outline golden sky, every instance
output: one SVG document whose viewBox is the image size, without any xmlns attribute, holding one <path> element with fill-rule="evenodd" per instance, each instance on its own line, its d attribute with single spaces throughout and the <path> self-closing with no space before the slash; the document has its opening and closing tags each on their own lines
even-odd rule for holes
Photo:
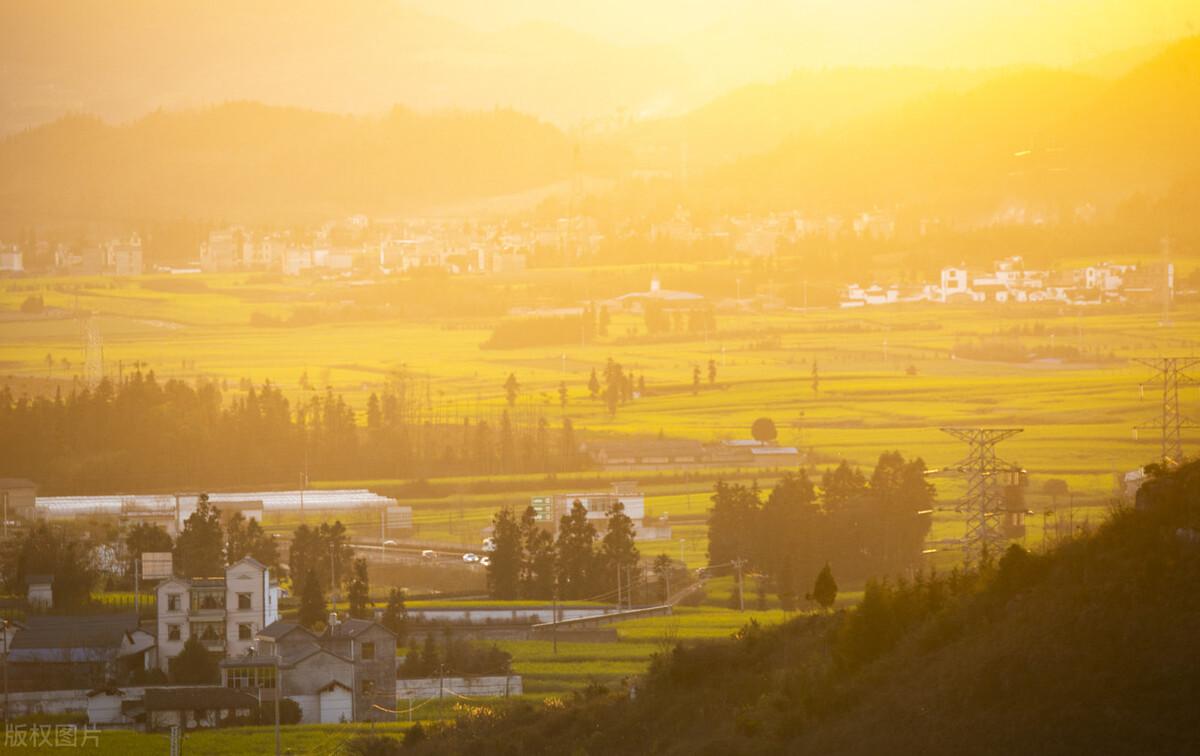
<svg viewBox="0 0 1200 756">
<path fill-rule="evenodd" d="M 552 23 L 622 44 L 691 44 L 736 33 L 793 39 L 797 60 L 813 65 L 912 63 L 939 66 L 969 66 L 1035 62 L 1064 65 L 1124 48 L 1195 34 L 1200 28 L 1200 3 L 1191 0 L 570 0 L 404 0 L 401 4 L 479 28 L 494 30 L 530 22 Z M 736 50 L 736 55 L 753 57 L 761 52 L 750 46 Z"/>
<path fill-rule="evenodd" d="M 397 104 L 419 109 L 512 107 L 566 125 L 624 117 L 680 114 L 744 85 L 781 80 L 797 70 L 905 65 L 969 69 L 1035 63 L 1062 67 L 1092 60 L 1136 64 L 1138 52 L 1200 30 L 1200 2 L 1193 0 L 343 0 L 79 0 L 68 2 L 0 1 L 0 134 L 46 122 L 70 112 L 88 112 L 116 122 L 133 119 L 159 108 L 178 109 L 241 99 L 349 113 L 380 113 Z"/>
</svg>

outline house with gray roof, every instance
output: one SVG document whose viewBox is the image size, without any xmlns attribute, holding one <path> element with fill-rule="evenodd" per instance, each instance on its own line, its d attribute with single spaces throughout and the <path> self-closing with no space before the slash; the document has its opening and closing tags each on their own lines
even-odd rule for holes
<svg viewBox="0 0 1200 756">
<path fill-rule="evenodd" d="M 292 621 L 280 620 L 258 632 L 254 651 L 242 656 L 227 658 L 221 662 L 222 681 L 227 687 L 254 692 L 270 701 L 276 691 L 300 705 L 302 723 L 334 723 L 344 721 L 383 721 L 395 718 L 385 710 L 394 709 L 396 698 L 396 636 L 374 621 L 351 619 L 341 620 L 333 614 L 324 632 L 317 634 Z"/>
<path fill-rule="evenodd" d="M 155 639 L 153 634 L 141 628 L 136 613 L 85 615 L 33 615 L 26 620 L 24 627 L 13 634 L 8 660 L 10 688 L 14 690 L 51 690 L 61 688 L 102 687 L 107 684 L 127 682 L 139 673 L 153 668 L 155 659 Z"/>
</svg>

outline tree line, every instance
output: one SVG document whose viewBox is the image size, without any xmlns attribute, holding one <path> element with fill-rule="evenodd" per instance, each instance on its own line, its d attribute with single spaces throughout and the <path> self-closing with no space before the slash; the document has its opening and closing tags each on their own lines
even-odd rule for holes
<svg viewBox="0 0 1200 756">
<path fill-rule="evenodd" d="M 628 581 L 639 561 L 639 552 L 634 544 L 635 526 L 618 501 L 607 514 L 605 530 L 602 537 L 587 516 L 588 510 L 576 499 L 568 512 L 560 518 L 556 537 L 541 526 L 531 505 L 518 516 L 509 508 L 500 509 L 493 518 L 493 534 L 494 546 L 487 569 L 488 594 L 494 599 L 586 599 L 598 596 L 615 596 L 618 580 Z"/>
<path fill-rule="evenodd" d="M 924 477 L 925 465 L 919 457 L 908 461 L 898 452 L 882 453 L 869 479 L 846 461 L 822 474 L 819 487 L 814 485 L 804 470 L 784 476 L 765 499 L 756 486 L 717 482 L 708 519 L 709 565 L 724 567 L 735 561 L 766 574 L 785 608 L 794 607 L 812 578 L 825 564 L 831 564 L 840 576 L 856 578 L 905 570 L 919 565 L 936 491 Z"/>
<path fill-rule="evenodd" d="M 357 425 L 355 411 L 332 389 L 313 393 L 304 401 L 290 403 L 278 386 L 268 381 L 257 388 L 247 382 L 229 397 L 218 382 L 200 380 L 193 384 L 174 379 L 160 382 L 153 372 L 136 371 L 117 381 L 103 379 L 94 389 L 85 387 L 47 397 L 14 396 L 11 387 L 0 388 L 0 476 L 32 478 L 47 492 L 71 493 L 258 485 L 302 485 L 307 478 L 427 477 L 440 475 L 569 471 L 582 466 L 573 426 L 566 417 L 556 429 L 528 403 L 491 416 L 469 417 L 435 409 L 427 391 L 414 390 L 404 378 L 397 379 L 381 394 L 372 394 L 366 403 L 366 428 Z"/>
</svg>

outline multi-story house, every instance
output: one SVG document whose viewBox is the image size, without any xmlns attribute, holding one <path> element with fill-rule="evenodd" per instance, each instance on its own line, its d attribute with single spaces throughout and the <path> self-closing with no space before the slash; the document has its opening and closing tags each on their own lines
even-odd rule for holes
<svg viewBox="0 0 1200 756">
<path fill-rule="evenodd" d="M 396 635 L 376 622 L 358 619 L 339 619 L 332 614 L 324 631 L 319 635 L 294 622 L 280 620 L 257 634 L 258 645 L 254 653 L 225 659 L 221 664 L 223 684 L 227 687 L 252 691 L 263 700 L 270 700 L 276 693 L 298 703 L 302 723 L 334 723 L 342 721 L 385 721 L 394 718 L 389 712 L 396 706 Z"/>
<path fill-rule="evenodd" d="M 138 234 L 133 234 L 127 239 L 114 239 L 109 241 L 106 248 L 108 269 L 114 274 L 120 276 L 134 276 L 141 275 L 143 271 L 143 254 L 142 243 Z"/>
<path fill-rule="evenodd" d="M 201 243 L 200 254 L 201 268 L 206 272 L 225 272 L 239 269 L 243 259 L 243 247 L 245 240 L 245 236 L 240 228 L 234 228 L 210 231 L 207 239 Z"/>
<path fill-rule="evenodd" d="M 226 568 L 224 577 L 174 578 L 162 582 L 157 589 L 157 629 L 159 666 L 165 672 L 169 671 L 171 662 L 182 650 L 184 643 L 191 637 L 197 637 L 208 650 L 226 657 L 242 656 L 250 652 L 259 631 L 277 621 L 279 617 L 279 588 L 268 567 L 249 556 Z"/>
</svg>

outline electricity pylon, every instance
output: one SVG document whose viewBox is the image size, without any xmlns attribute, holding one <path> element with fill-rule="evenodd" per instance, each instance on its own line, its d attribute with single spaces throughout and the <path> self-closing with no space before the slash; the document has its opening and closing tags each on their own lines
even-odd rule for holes
<svg viewBox="0 0 1200 756">
<path fill-rule="evenodd" d="M 1019 428 L 1007 428 L 995 429 L 946 427 L 942 431 L 968 444 L 970 448 L 969 456 L 944 470 L 962 473 L 967 479 L 967 492 L 955 510 L 967 512 L 967 524 L 962 546 L 968 563 L 985 549 L 995 554 L 1005 539 L 998 526 L 999 518 L 1005 507 L 1005 489 L 1023 472 L 1020 467 L 1004 461 L 996 455 L 995 447 L 1002 441 L 1024 431 Z"/>
<path fill-rule="evenodd" d="M 1152 382 L 1161 385 L 1162 401 L 1160 417 L 1137 426 L 1136 429 L 1152 429 L 1159 432 L 1161 443 L 1161 462 L 1167 466 L 1179 465 L 1183 459 L 1182 429 L 1200 427 L 1182 414 L 1179 404 L 1179 385 L 1195 384 L 1195 380 L 1183 372 L 1200 364 L 1200 358 L 1161 357 L 1150 359 L 1139 359 L 1135 361 L 1156 371 Z"/>
</svg>

